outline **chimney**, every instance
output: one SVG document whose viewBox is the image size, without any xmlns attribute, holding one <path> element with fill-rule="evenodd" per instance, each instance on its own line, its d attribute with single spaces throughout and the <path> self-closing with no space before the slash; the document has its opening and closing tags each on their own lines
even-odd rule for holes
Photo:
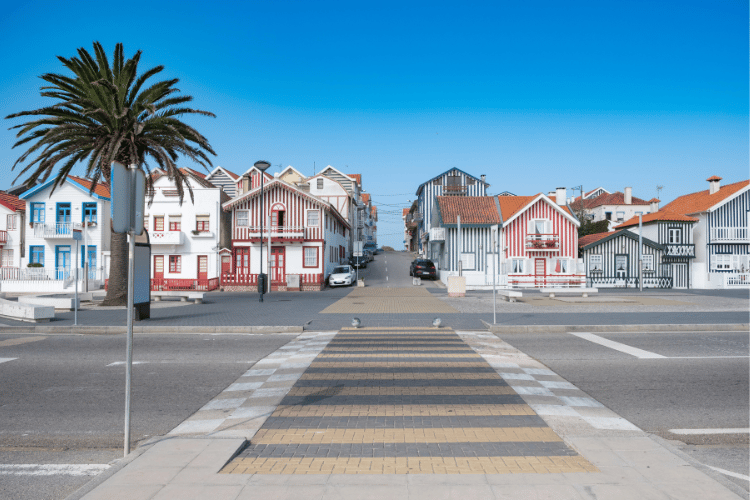
<svg viewBox="0 0 750 500">
<path fill-rule="evenodd" d="M 632 204 L 632 187 L 627 187 L 625 188 L 624 197 L 624 202 L 627 206 Z"/>
<path fill-rule="evenodd" d="M 566 192 L 566 188 L 564 187 L 558 187 L 556 190 L 556 203 L 560 206 L 564 206 L 566 202 L 567 193 Z"/>
<path fill-rule="evenodd" d="M 710 189 L 709 191 L 711 195 L 714 194 L 720 190 L 720 182 L 722 178 L 717 176 L 713 176 L 707 179 L 710 185 Z"/>
<path fill-rule="evenodd" d="M 483 173 L 480 177 L 482 183 L 486 183 L 486 175 L 484 174 Z"/>
<path fill-rule="evenodd" d="M 553 200 L 557 199 L 556 198 L 556 191 L 549 191 L 548 193 L 548 197 Z"/>
<path fill-rule="evenodd" d="M 650 211 L 651 213 L 655 213 L 659 211 L 659 206 L 660 200 L 656 198 L 654 198 L 649 201 L 650 205 Z"/>
</svg>

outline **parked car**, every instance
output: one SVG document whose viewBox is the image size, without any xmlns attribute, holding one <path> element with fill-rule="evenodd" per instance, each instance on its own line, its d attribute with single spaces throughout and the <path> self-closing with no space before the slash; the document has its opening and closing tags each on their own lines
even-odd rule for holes
<svg viewBox="0 0 750 500">
<path fill-rule="evenodd" d="M 329 286 L 350 286 L 355 282 L 354 269 L 349 265 L 345 265 L 341 266 L 338 266 L 333 269 L 333 271 L 329 277 Z"/>
<path fill-rule="evenodd" d="M 367 266 L 367 258 L 364 256 L 356 257 L 352 256 L 349 260 L 349 265 L 355 268 L 366 268 Z"/>
<path fill-rule="evenodd" d="M 436 268 L 434 264 L 431 260 L 427 259 L 415 259 L 411 264 L 409 274 L 414 277 L 427 278 L 437 279 L 437 272 Z"/>
<path fill-rule="evenodd" d="M 367 260 L 367 262 L 370 262 L 374 260 L 374 255 L 372 251 L 370 250 L 363 250 L 363 253 Z"/>
</svg>

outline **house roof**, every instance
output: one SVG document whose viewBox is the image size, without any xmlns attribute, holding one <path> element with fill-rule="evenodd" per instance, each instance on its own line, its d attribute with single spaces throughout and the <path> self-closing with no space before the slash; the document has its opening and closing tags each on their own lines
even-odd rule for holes
<svg viewBox="0 0 750 500">
<path fill-rule="evenodd" d="M 216 186 L 206 179 L 206 176 L 192 169 L 188 168 L 179 168 L 179 170 L 184 176 L 193 180 L 198 184 L 203 187 L 210 188 L 216 188 Z M 162 177 L 167 175 L 162 169 L 158 169 L 153 172 L 151 177 L 153 182 Z"/>
<path fill-rule="evenodd" d="M 440 196 L 436 198 L 443 224 L 457 224 L 457 216 L 460 215 L 462 224 L 501 224 L 502 221 L 495 202 L 495 197 L 489 196 L 480 197 L 450 196 Z"/>
<path fill-rule="evenodd" d="M 623 236 L 638 242 L 639 237 L 634 233 L 626 229 L 622 229 L 618 231 L 603 233 L 599 233 L 585 236 L 579 239 L 579 247 L 585 250 L 599 245 L 616 238 Z M 643 244 L 659 250 L 664 250 L 663 246 L 645 237 L 642 237 Z M 584 238 L 591 236 L 598 236 L 600 235 L 604 235 L 597 238 L 592 241 L 584 242 Z"/>
<path fill-rule="evenodd" d="M 498 198 L 502 220 L 506 221 L 510 219 L 522 210 L 541 194 L 531 196 L 498 196 Z"/>
<path fill-rule="evenodd" d="M 604 205 L 625 205 L 624 193 L 618 191 L 614 193 L 605 193 L 593 198 L 585 198 L 583 201 L 583 208 L 590 209 Z M 631 205 L 649 205 L 649 202 L 639 198 L 632 196 L 632 201 Z M 580 209 L 581 200 L 579 196 L 577 199 L 570 204 L 573 209 L 576 210 Z"/>
<path fill-rule="evenodd" d="M 402 218 L 404 217 L 410 212 L 410 208 L 403 208 L 402 211 Z"/>
<path fill-rule="evenodd" d="M 362 178 L 361 174 L 344 174 L 347 176 L 353 179 L 361 186 L 362 186 Z"/>
<path fill-rule="evenodd" d="M 98 182 L 94 190 L 94 193 L 101 197 L 110 198 L 111 194 L 110 193 L 109 185 L 102 182 Z M 78 184 L 83 187 L 88 191 L 91 191 L 92 182 L 91 180 L 70 175 L 69 174 L 68 179 Z"/>
<path fill-rule="evenodd" d="M 25 202 L 21 200 L 16 196 L 8 193 L 0 192 L 0 204 L 13 211 L 25 211 Z"/>
<path fill-rule="evenodd" d="M 434 180 L 453 171 L 457 171 L 469 177 L 474 179 L 479 182 L 484 182 L 480 179 L 460 169 L 454 167 L 430 179 L 419 185 L 416 194 L 418 197 L 424 185 L 428 184 Z M 484 185 L 489 186 L 485 180 Z"/>
<path fill-rule="evenodd" d="M 690 222 L 698 222 L 697 218 L 681 215 L 665 209 L 660 210 L 660 211 L 643 215 L 642 220 L 644 224 L 652 222 L 661 221 Z M 639 220 L 638 216 L 636 216 L 616 226 L 615 229 L 625 228 L 639 225 Z"/>
<path fill-rule="evenodd" d="M 750 180 L 746 180 L 723 186 L 714 194 L 710 194 L 710 190 L 701 191 L 681 196 L 677 198 L 662 208 L 680 214 L 694 214 L 707 211 L 729 198 L 750 184 Z"/>
<path fill-rule="evenodd" d="M 612 234 L 613 233 L 607 232 L 598 233 L 590 234 L 583 236 L 578 239 L 578 247 L 584 247 L 600 240 Z"/>
<path fill-rule="evenodd" d="M 361 194 L 362 200 L 365 204 L 369 203 L 370 199 L 370 195 L 367 193 L 363 193 Z"/>
</svg>

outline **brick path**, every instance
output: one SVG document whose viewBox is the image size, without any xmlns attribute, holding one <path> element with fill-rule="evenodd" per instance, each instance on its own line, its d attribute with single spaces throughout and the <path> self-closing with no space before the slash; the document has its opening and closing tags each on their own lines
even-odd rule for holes
<svg viewBox="0 0 750 500">
<path fill-rule="evenodd" d="M 596 468 L 564 443 L 487 362 L 450 329 L 342 329 L 315 359 L 255 435 L 249 446 L 225 467 L 222 472 L 238 474 L 323 474 L 504 473 L 597 472 Z"/>
</svg>

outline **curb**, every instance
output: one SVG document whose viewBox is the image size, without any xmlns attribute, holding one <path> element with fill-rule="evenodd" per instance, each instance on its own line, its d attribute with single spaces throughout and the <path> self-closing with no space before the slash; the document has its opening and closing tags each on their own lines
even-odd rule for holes
<svg viewBox="0 0 750 500">
<path fill-rule="evenodd" d="M 303 334 L 303 326 L 227 326 L 223 327 L 219 326 L 133 326 L 133 334 L 214 334 L 218 333 L 229 334 Z M 70 335 L 117 335 L 127 333 L 127 326 L 121 326 L 20 326 L 18 327 L 0 327 L 0 334 L 47 334 Z"/>
<path fill-rule="evenodd" d="M 682 332 L 686 331 L 695 332 L 738 331 L 749 332 L 750 324 L 644 324 L 622 325 L 492 325 L 481 319 L 489 332 L 499 334 L 557 333 L 582 332 L 594 333 L 603 332 Z"/>
</svg>

